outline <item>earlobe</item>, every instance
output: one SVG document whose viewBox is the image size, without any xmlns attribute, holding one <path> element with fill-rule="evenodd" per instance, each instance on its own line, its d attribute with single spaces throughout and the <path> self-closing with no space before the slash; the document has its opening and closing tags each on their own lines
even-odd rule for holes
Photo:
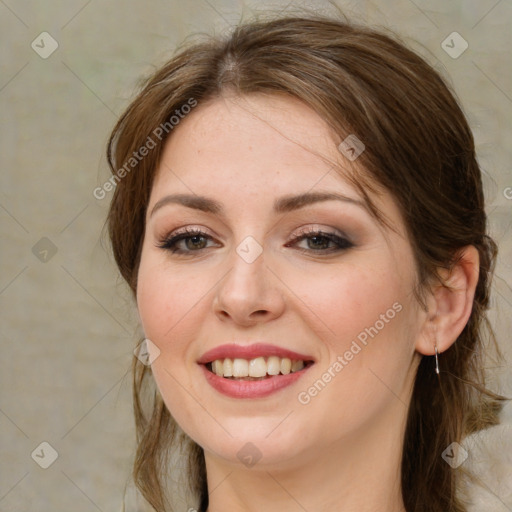
<svg viewBox="0 0 512 512">
<path fill-rule="evenodd" d="M 466 246 L 458 252 L 457 258 L 451 270 L 441 269 L 440 274 L 443 284 L 439 283 L 431 291 L 428 302 L 428 312 L 423 329 L 422 334 L 417 341 L 416 350 L 425 355 L 434 355 L 436 346 L 439 353 L 444 352 L 455 342 L 467 323 L 471 314 L 475 292 L 479 276 L 479 254 L 475 246 Z"/>
</svg>

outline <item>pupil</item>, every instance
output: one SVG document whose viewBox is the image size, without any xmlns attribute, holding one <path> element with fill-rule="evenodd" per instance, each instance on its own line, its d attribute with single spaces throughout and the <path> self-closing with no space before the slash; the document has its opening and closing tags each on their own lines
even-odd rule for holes
<svg viewBox="0 0 512 512">
<path fill-rule="evenodd" d="M 192 248 L 197 248 L 197 247 L 196 243 L 200 241 L 203 237 L 200 235 L 195 235 L 191 237 L 190 236 L 189 240 L 191 243 Z"/>
<path fill-rule="evenodd" d="M 326 241 L 328 245 L 328 241 L 326 238 L 326 237 L 319 236 L 315 236 L 310 238 L 311 241 L 317 241 L 315 242 L 322 241 L 325 243 L 319 243 L 321 244 L 315 243 L 313 245 L 324 247 L 326 243 Z"/>
</svg>

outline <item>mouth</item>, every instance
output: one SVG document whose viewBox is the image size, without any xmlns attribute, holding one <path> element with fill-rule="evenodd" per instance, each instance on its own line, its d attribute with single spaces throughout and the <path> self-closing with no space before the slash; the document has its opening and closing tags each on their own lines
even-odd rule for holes
<svg viewBox="0 0 512 512">
<path fill-rule="evenodd" d="M 230 344 L 217 347 L 204 354 L 197 362 L 202 368 L 207 382 L 219 392 L 232 398 L 264 398 L 295 383 L 316 362 L 313 357 L 269 344 L 256 343 L 258 344 L 246 345 Z"/>
<path fill-rule="evenodd" d="M 271 356 L 265 357 L 260 356 L 252 359 L 235 358 L 233 359 L 229 358 L 217 359 L 211 362 L 205 364 L 206 369 L 219 377 L 230 380 L 257 381 L 265 380 L 275 376 L 292 374 L 303 370 L 314 364 L 312 360 L 291 359 L 286 357 Z"/>
</svg>

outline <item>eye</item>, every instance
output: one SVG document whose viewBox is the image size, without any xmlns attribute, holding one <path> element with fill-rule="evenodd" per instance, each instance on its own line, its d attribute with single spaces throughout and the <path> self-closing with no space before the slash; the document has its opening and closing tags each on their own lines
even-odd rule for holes
<svg viewBox="0 0 512 512">
<path fill-rule="evenodd" d="M 354 244 L 345 237 L 332 232 L 328 232 L 316 229 L 317 228 L 311 228 L 295 238 L 289 243 L 286 246 L 296 245 L 305 240 L 307 248 L 298 249 L 302 252 L 328 254 L 345 250 L 354 246 Z"/>
<path fill-rule="evenodd" d="M 307 248 L 298 248 L 302 252 L 308 253 L 327 254 L 344 251 L 354 246 L 348 239 L 333 232 L 328 232 L 312 228 L 308 230 L 304 231 L 287 244 L 286 247 L 297 245 L 299 242 L 306 241 Z M 199 252 L 207 248 L 208 241 L 214 240 L 210 235 L 196 228 L 187 228 L 182 231 L 161 240 L 157 246 L 174 254 L 180 254 L 185 255 L 195 252 Z"/>
<path fill-rule="evenodd" d="M 212 239 L 212 237 L 203 231 L 195 228 L 186 228 L 186 229 L 162 240 L 157 246 L 160 248 L 167 250 L 175 254 L 185 254 L 193 252 L 198 252 L 206 248 L 207 241 Z"/>
</svg>

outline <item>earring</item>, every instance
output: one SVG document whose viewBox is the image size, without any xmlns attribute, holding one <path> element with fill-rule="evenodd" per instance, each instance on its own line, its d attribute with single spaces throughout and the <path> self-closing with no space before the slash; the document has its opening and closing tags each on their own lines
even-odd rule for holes
<svg viewBox="0 0 512 512">
<path fill-rule="evenodd" d="M 435 372 L 439 375 L 439 370 L 438 353 L 437 344 L 435 344 L 435 364 L 436 364 L 435 368 Z"/>
</svg>

